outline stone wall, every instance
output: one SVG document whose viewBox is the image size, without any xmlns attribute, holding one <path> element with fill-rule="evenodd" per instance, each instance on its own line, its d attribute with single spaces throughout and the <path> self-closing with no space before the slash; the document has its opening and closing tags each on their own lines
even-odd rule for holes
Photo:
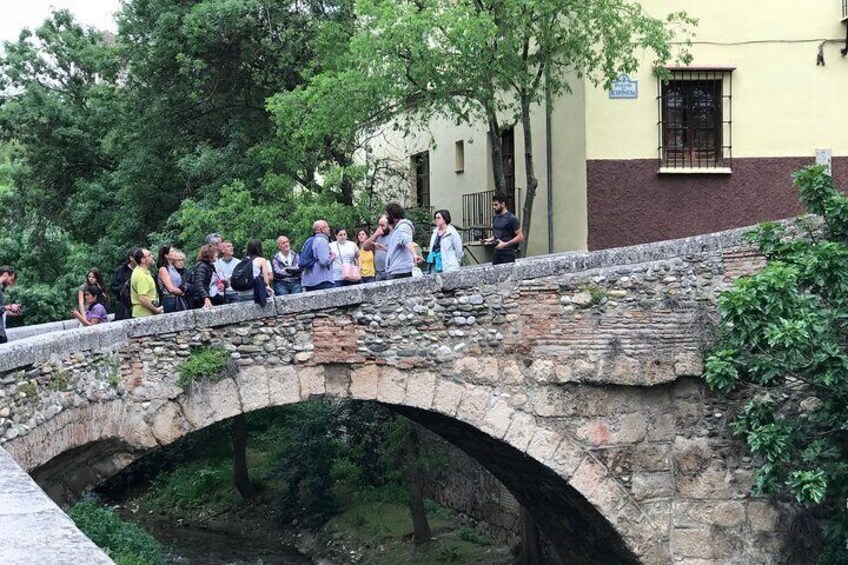
<svg viewBox="0 0 848 565">
<path fill-rule="evenodd" d="M 702 345 L 709 339 L 717 293 L 736 277 L 759 268 L 763 260 L 743 245 L 739 231 L 633 248 L 535 258 L 508 267 L 475 267 L 446 275 L 280 298 L 263 310 L 252 303 L 129 321 L 25 340 L 6 346 L 0 359 L 0 443 L 57 496 L 72 495 L 114 473 L 144 453 L 213 422 L 253 410 L 307 400 L 321 394 L 386 403 L 457 445 L 497 477 L 532 513 L 565 562 L 730 563 L 769 563 L 777 552 L 789 510 L 748 496 L 752 467 L 726 429 L 733 403 L 707 394 L 700 382 Z M 195 383 L 185 390 L 176 385 L 178 365 L 202 344 L 229 350 L 234 371 L 221 381 Z"/>
</svg>

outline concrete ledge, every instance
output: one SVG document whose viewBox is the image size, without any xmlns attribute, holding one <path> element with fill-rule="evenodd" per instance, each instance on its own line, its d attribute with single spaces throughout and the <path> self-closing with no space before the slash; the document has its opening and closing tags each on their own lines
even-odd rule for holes
<svg viewBox="0 0 848 565">
<path fill-rule="evenodd" d="M 47 334 L 21 339 L 0 347 L 0 371 L 8 371 L 55 357 L 117 345 L 130 338 L 220 326 L 273 316 L 300 313 L 367 303 L 379 303 L 385 299 L 409 297 L 507 282 L 526 280 L 606 268 L 618 268 L 682 257 L 719 253 L 723 250 L 747 245 L 743 235 L 751 228 L 747 227 L 717 233 L 592 252 L 572 252 L 522 259 L 513 264 L 496 266 L 480 265 L 441 275 L 381 282 L 362 286 L 332 289 L 294 296 L 278 297 L 264 308 L 250 302 L 219 306 L 207 311 L 199 310 L 110 323 L 106 325 Z M 783 223 L 791 228 L 795 222 L 791 220 Z"/>
<path fill-rule="evenodd" d="M 29 475 L 24 472 L 4 449 L 0 448 L 0 501 L 0 562 L 4 565 L 21 565 L 44 564 L 58 565 L 99 564 L 113 564 L 112 560 L 79 530 L 72 521 L 38 486 Z"/>
</svg>

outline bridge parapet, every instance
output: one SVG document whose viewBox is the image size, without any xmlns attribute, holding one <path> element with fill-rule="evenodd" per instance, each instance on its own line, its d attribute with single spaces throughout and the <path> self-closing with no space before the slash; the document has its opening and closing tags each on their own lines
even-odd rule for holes
<svg viewBox="0 0 848 565">
<path fill-rule="evenodd" d="M 522 502 L 546 517 L 541 525 L 567 546 L 581 527 L 595 527 L 599 538 L 579 541 L 592 551 L 605 544 L 622 563 L 632 557 L 655 563 L 696 559 L 743 563 L 773 553 L 783 524 L 780 512 L 767 503 L 747 499 L 751 470 L 726 432 L 727 410 L 723 399 L 710 398 L 696 378 L 701 374 L 701 349 L 709 335 L 716 295 L 736 277 L 760 268 L 763 260 L 744 244 L 742 230 L 594 253 L 573 253 L 524 260 L 510 267 L 474 267 L 443 276 L 377 284 L 281 298 L 265 308 L 244 304 L 123 322 L 20 341 L 5 348 L 0 356 L 0 443 L 60 499 L 109 476 L 144 453 L 212 423 L 240 413 L 325 396 L 379 401 L 405 412 L 454 441 L 492 470 Z M 229 351 L 234 372 L 217 382 L 197 382 L 185 390 L 176 384 L 179 365 L 199 346 L 217 346 Z M 624 539 L 620 548 L 605 525 L 594 520 L 588 508 L 595 508 Z M 549 495 L 557 488 L 554 479 L 564 481 L 579 494 Z"/>
</svg>

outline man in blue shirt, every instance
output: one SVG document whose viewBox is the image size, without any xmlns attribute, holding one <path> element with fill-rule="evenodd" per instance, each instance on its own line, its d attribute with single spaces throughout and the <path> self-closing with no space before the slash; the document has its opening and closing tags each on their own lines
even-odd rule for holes
<svg viewBox="0 0 848 565">
<path fill-rule="evenodd" d="M 325 220 L 318 220 L 313 223 L 313 233 L 312 252 L 315 258 L 314 264 L 309 268 L 302 270 L 302 286 L 306 292 L 325 289 L 334 287 L 333 263 L 335 256 L 329 246 L 329 240 L 330 226 Z"/>
</svg>

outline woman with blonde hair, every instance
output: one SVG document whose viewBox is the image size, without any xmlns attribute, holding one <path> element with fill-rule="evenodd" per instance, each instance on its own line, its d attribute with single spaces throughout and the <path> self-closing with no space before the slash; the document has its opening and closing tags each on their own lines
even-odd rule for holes
<svg viewBox="0 0 848 565">
<path fill-rule="evenodd" d="M 165 256 L 165 263 L 158 268 L 158 276 L 160 300 L 165 313 L 169 313 L 181 311 L 187 309 L 182 275 L 179 269 L 185 265 L 185 255 L 175 248 L 171 247 Z M 182 262 L 178 264 L 178 259 Z"/>
</svg>

